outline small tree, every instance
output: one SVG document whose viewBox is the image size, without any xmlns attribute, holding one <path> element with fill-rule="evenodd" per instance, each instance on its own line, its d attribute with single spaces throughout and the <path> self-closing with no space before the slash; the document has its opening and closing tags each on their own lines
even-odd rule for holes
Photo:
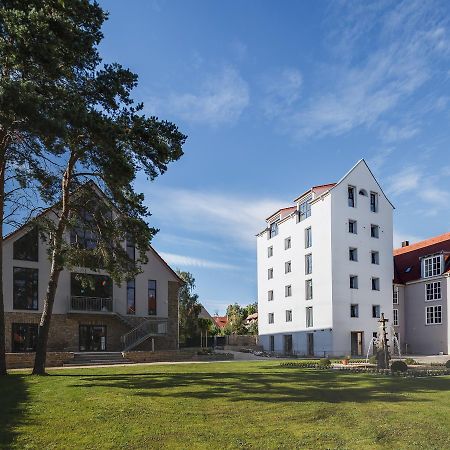
<svg viewBox="0 0 450 450">
<path fill-rule="evenodd" d="M 198 295 L 194 293 L 195 287 L 195 279 L 191 273 L 178 270 L 177 271 L 178 276 L 184 281 L 184 285 L 180 288 L 179 295 L 179 328 L 180 336 L 184 341 L 197 335 L 198 335 L 198 317 L 201 311 L 201 305 L 198 301 Z"/>
</svg>

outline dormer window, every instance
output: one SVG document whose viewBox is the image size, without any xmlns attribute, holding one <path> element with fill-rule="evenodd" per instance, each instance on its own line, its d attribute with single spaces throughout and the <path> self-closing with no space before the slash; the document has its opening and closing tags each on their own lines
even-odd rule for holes
<svg viewBox="0 0 450 450">
<path fill-rule="evenodd" d="M 277 222 L 273 222 L 275 223 L 270 224 L 269 231 L 269 239 L 272 238 L 278 234 L 278 226 Z"/>
<path fill-rule="evenodd" d="M 425 278 L 441 275 L 442 271 L 442 265 L 443 267 L 442 261 L 443 257 L 440 253 L 440 255 L 435 255 L 428 257 L 422 259 L 422 277 Z"/>
<path fill-rule="evenodd" d="M 298 222 L 302 221 L 311 216 L 311 202 L 310 204 L 311 199 L 310 198 L 306 200 L 299 204 L 298 215 Z"/>
<path fill-rule="evenodd" d="M 356 188 L 353 186 L 348 186 L 348 206 L 351 207 L 355 207 L 355 194 Z"/>
</svg>

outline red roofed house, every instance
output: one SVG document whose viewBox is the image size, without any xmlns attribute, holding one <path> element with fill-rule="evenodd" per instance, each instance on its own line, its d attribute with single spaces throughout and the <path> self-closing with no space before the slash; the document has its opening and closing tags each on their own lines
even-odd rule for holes
<svg viewBox="0 0 450 450">
<path fill-rule="evenodd" d="M 213 316 L 213 319 L 216 325 L 219 329 L 223 329 L 228 323 L 228 319 L 227 316 Z"/>
<path fill-rule="evenodd" d="M 402 247 L 394 250 L 394 269 L 393 318 L 396 331 L 399 335 L 403 351 L 416 354 L 449 354 L 450 340 L 448 301 L 450 286 L 449 280 L 450 272 L 450 232 L 445 234 L 410 245 L 408 241 L 402 242 Z"/>
</svg>

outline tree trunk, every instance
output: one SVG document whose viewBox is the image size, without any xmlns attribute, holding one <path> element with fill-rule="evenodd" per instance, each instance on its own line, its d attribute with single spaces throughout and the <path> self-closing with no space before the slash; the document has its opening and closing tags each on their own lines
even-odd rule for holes
<svg viewBox="0 0 450 450">
<path fill-rule="evenodd" d="M 4 206 L 4 196 L 5 188 L 4 183 L 5 177 L 6 163 L 5 152 L 3 148 L 0 154 L 1 157 L 0 164 L 0 376 L 3 376 L 7 374 L 6 365 L 6 353 L 5 330 L 4 296 L 3 295 L 3 228 Z"/>
<path fill-rule="evenodd" d="M 44 307 L 38 329 L 38 335 L 33 373 L 35 375 L 45 375 L 46 359 L 47 351 L 48 337 L 56 291 L 58 284 L 60 274 L 63 269 L 61 262 L 61 252 L 64 235 L 70 211 L 69 199 L 70 193 L 70 183 L 77 157 L 72 151 L 62 181 L 62 206 L 61 213 L 55 233 L 52 238 L 53 244 L 53 248 L 51 260 L 51 270 L 44 303 Z"/>
</svg>

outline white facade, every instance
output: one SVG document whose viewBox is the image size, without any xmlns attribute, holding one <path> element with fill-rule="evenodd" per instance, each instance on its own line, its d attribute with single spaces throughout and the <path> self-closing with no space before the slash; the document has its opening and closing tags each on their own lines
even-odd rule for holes
<svg viewBox="0 0 450 450">
<path fill-rule="evenodd" d="M 386 197 L 365 162 L 361 160 L 336 184 L 314 187 L 297 199 L 294 207 L 279 211 L 267 219 L 267 228 L 257 236 L 258 305 L 260 341 L 266 350 L 282 353 L 293 352 L 302 355 L 328 355 L 365 354 L 373 335 L 378 330 L 378 316 L 381 312 L 392 322 L 392 286 L 393 272 L 392 249 L 392 217 L 393 207 Z M 310 205 L 310 217 L 300 217 L 299 210 L 306 200 Z M 349 206 L 349 187 L 354 187 L 354 207 Z M 357 276 L 357 288 L 350 289 L 350 276 Z M 307 282 L 312 282 L 312 299 L 307 299 Z M 305 238 L 309 227 L 311 231 L 312 244 L 309 248 Z M 356 234 L 349 232 L 349 221 L 356 221 Z M 275 222 L 279 233 L 271 237 L 270 228 Z M 307 308 L 312 308 L 312 322 L 307 323 Z M 312 272 L 308 275 L 306 267 L 312 257 Z M 375 212 L 371 211 L 371 198 L 375 200 Z M 268 257 L 268 247 L 273 247 L 273 256 Z M 357 249 L 351 253 L 357 261 L 350 260 L 350 249 Z M 269 279 L 268 270 L 273 268 L 273 278 Z M 371 225 L 376 226 L 372 232 L 379 237 L 371 237 Z M 290 249 L 284 242 L 290 237 Z M 273 300 L 269 300 L 271 294 L 273 290 Z M 351 316 L 352 304 L 354 317 Z"/>
</svg>

